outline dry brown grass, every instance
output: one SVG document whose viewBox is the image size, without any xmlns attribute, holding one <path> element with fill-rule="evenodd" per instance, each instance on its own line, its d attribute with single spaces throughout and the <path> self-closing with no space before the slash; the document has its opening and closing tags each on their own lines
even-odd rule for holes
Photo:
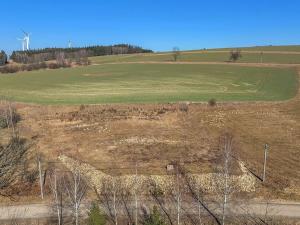
<svg viewBox="0 0 300 225">
<path fill-rule="evenodd" d="M 300 199 L 300 94 L 288 102 L 261 103 L 229 103 L 219 104 L 215 107 L 210 107 L 206 104 L 189 104 L 187 113 L 180 111 L 179 104 L 167 104 L 153 105 L 149 104 L 113 105 L 67 106 L 54 106 L 18 105 L 18 110 L 23 118 L 19 125 L 20 133 L 30 139 L 35 144 L 31 151 L 33 155 L 38 151 L 44 153 L 48 161 L 57 161 L 57 156 L 62 153 L 76 158 L 110 174 L 123 174 L 134 173 L 135 160 L 138 162 L 139 173 L 150 174 L 165 174 L 165 166 L 172 161 L 180 161 L 190 170 L 196 173 L 204 173 L 211 172 L 218 161 L 219 152 L 218 147 L 218 137 L 225 131 L 229 131 L 234 135 L 235 143 L 235 155 L 247 164 L 254 173 L 260 176 L 262 172 L 263 154 L 264 143 L 268 143 L 270 147 L 269 158 L 267 168 L 267 183 L 259 186 L 256 197 L 262 197 L 271 194 L 272 198 L 293 199 Z M 0 131 L 2 141 L 7 135 L 6 131 Z"/>
</svg>

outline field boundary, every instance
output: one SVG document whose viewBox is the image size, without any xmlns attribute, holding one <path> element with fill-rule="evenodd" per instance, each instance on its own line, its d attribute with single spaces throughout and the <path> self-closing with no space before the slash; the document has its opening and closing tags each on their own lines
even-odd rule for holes
<svg viewBox="0 0 300 225">
<path fill-rule="evenodd" d="M 219 65 L 238 66 L 255 67 L 259 67 L 284 68 L 291 68 L 296 67 L 294 68 L 300 67 L 300 64 L 289 64 L 269 63 L 244 63 L 234 62 L 236 63 L 228 62 L 199 62 L 179 61 L 175 62 L 159 61 L 138 61 L 136 62 L 115 62 L 99 63 L 95 63 L 91 64 L 92 66 L 103 65 L 108 65 L 127 64 L 158 64 L 185 65 L 185 64 L 190 65 Z"/>
</svg>

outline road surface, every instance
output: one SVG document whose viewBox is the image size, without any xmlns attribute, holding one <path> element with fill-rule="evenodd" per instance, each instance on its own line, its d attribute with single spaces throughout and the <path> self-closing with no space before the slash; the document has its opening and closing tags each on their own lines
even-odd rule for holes
<svg viewBox="0 0 300 225">
<path fill-rule="evenodd" d="M 50 206 L 45 204 L 30 204 L 26 205 L 2 206 L 0 206 L 0 220 L 19 219 L 38 219 L 47 218 L 55 216 Z M 275 216 L 288 217 L 294 219 L 300 218 L 300 203 L 268 203 L 268 216 Z M 246 204 L 242 203 L 228 204 L 228 213 L 239 215 L 244 215 L 249 213 L 259 215 L 265 215 L 266 209 L 266 203 L 252 203 Z M 191 210 L 187 210 L 191 213 L 198 213 L 196 205 L 192 206 L 187 203 L 182 203 L 185 209 L 188 204 Z M 87 204 L 82 205 L 82 210 L 85 211 L 89 208 Z M 133 208 L 135 203 L 131 203 Z"/>
</svg>

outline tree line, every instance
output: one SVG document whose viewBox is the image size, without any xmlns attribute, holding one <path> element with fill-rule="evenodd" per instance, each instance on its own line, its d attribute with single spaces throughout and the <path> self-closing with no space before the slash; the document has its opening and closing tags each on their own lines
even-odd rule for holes
<svg viewBox="0 0 300 225">
<path fill-rule="evenodd" d="M 2 49 L 0 52 L 0 66 L 5 65 L 7 63 L 7 59 L 8 59 L 6 54 Z"/>
<path fill-rule="evenodd" d="M 85 51 L 88 57 L 98 56 L 113 55 L 123 54 L 146 53 L 152 53 L 153 51 L 148 49 L 144 49 L 138 46 L 131 45 L 127 44 L 117 44 L 119 45 L 100 46 L 100 45 L 84 47 L 72 48 L 48 48 L 40 49 L 25 51 L 13 51 L 10 59 L 14 61 L 14 62 L 27 64 L 30 63 L 38 63 L 51 60 L 55 60 L 58 54 L 63 53 L 66 58 L 75 58 L 79 52 Z"/>
</svg>

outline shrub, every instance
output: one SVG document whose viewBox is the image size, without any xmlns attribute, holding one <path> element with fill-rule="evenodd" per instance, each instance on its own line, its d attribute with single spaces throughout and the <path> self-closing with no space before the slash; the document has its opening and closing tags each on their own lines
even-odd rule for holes
<svg viewBox="0 0 300 225">
<path fill-rule="evenodd" d="M 20 115 L 17 112 L 15 108 L 11 107 L 10 109 L 7 107 L 0 109 L 0 128 L 6 128 L 10 125 L 14 125 L 13 126 L 18 123 L 21 119 Z M 10 124 L 11 123 L 13 124 Z"/>
<path fill-rule="evenodd" d="M 59 67 L 60 66 L 56 63 L 49 63 L 48 66 L 49 69 L 58 69 Z"/>
<path fill-rule="evenodd" d="M 85 109 L 85 105 L 81 104 L 79 108 L 80 111 L 83 111 Z"/>
<path fill-rule="evenodd" d="M 0 116 L 0 130 L 2 128 L 6 128 L 7 126 L 7 121 L 5 117 Z"/>
<path fill-rule="evenodd" d="M 38 177 L 39 173 L 37 170 L 33 170 L 33 171 L 26 172 L 25 177 L 26 182 L 31 183 L 29 184 L 34 184 Z"/>
<path fill-rule="evenodd" d="M 213 98 L 208 101 L 209 106 L 215 106 L 217 102 L 216 103 L 216 99 Z"/>
<path fill-rule="evenodd" d="M 0 145 L 0 155 L 6 157 L 1 157 L 0 164 L 1 171 L 0 176 L 0 195 L 5 196 L 12 196 L 11 192 L 12 190 L 12 185 L 16 183 L 19 179 L 23 170 L 21 168 L 27 158 L 26 155 L 28 150 L 30 146 L 27 144 L 25 139 L 21 139 L 18 137 L 11 137 L 8 144 L 6 145 Z"/>
<path fill-rule="evenodd" d="M 31 65 L 28 65 L 25 67 L 27 71 L 31 71 L 34 70 L 34 66 L 30 64 Z"/>
<path fill-rule="evenodd" d="M 91 225 L 105 225 L 106 223 L 106 219 L 102 212 L 101 211 L 98 205 L 94 203 L 93 203 L 89 212 L 88 213 L 88 223 L 86 224 Z"/>
<path fill-rule="evenodd" d="M 189 107 L 187 103 L 182 103 L 180 104 L 179 105 L 179 110 L 182 112 L 188 112 Z"/>
<path fill-rule="evenodd" d="M 241 51 L 238 49 L 234 51 L 231 51 L 230 54 L 229 61 L 235 62 L 236 61 L 242 57 Z"/>
<path fill-rule="evenodd" d="M 19 71 L 20 69 L 20 67 L 18 66 L 4 66 L 0 68 L 0 72 L 3 73 L 15 73 Z"/>
<path fill-rule="evenodd" d="M 42 69 L 46 69 L 47 68 L 47 64 L 45 62 L 41 62 L 43 63 L 40 63 L 40 68 Z"/>
</svg>

